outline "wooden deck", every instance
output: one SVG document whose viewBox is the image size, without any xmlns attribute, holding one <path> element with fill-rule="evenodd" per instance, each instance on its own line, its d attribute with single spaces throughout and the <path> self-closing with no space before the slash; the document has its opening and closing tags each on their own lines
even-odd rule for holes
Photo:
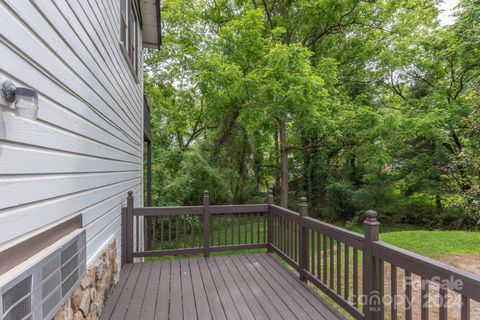
<svg viewBox="0 0 480 320">
<path fill-rule="evenodd" d="M 327 320 L 344 319 L 344 317 L 331 307 L 326 301 L 298 279 L 298 276 L 283 266 L 272 254 L 249 254 L 185 259 L 181 260 L 127 264 L 122 270 L 119 282 L 106 304 L 101 316 L 102 320 L 139 319 L 268 319 L 322 319 Z"/>
</svg>

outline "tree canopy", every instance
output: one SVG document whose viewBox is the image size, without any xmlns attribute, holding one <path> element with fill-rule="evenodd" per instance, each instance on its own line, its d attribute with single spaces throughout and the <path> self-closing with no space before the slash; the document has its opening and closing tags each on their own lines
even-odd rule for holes
<svg viewBox="0 0 480 320">
<path fill-rule="evenodd" d="M 332 220 L 355 220 L 366 209 L 376 209 L 385 217 L 396 221 L 454 228 L 475 225 L 480 219 L 480 7 L 478 0 L 462 0 L 455 11 L 456 21 L 453 25 L 441 26 L 438 20 L 438 0 L 249 0 L 166 0 L 162 2 L 163 46 L 161 50 L 146 52 L 145 77 L 146 94 L 151 107 L 154 153 L 154 201 L 156 205 L 200 203 L 202 190 L 209 189 L 213 203 L 239 203 L 263 201 L 266 191 L 272 188 L 282 206 L 295 207 L 299 196 L 307 196 L 313 215 Z"/>
</svg>

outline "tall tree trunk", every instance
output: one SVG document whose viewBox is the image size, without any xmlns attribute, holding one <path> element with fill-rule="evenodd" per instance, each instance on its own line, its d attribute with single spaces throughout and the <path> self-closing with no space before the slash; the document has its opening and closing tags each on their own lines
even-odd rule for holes
<svg viewBox="0 0 480 320">
<path fill-rule="evenodd" d="M 275 163 L 277 167 L 274 174 L 275 176 L 275 186 L 278 188 L 280 185 L 280 160 L 279 153 L 280 155 L 279 140 L 279 130 L 276 130 L 275 132 L 274 139 Z"/>
<path fill-rule="evenodd" d="M 285 118 L 279 119 L 279 132 L 281 155 L 281 198 L 280 203 L 282 207 L 287 208 L 288 206 L 288 178 L 289 174 L 288 169 L 288 160 L 287 139 L 286 126 L 286 122 Z"/>
<path fill-rule="evenodd" d="M 311 199 L 313 180 L 311 160 L 312 153 L 309 144 L 313 143 L 314 139 L 309 139 L 304 136 L 302 139 L 303 153 L 303 177 L 302 190 L 309 200 Z"/>
</svg>

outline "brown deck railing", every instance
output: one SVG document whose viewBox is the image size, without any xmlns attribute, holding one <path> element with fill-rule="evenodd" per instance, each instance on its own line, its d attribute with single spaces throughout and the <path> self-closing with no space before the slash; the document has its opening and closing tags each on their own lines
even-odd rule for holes
<svg viewBox="0 0 480 320">
<path fill-rule="evenodd" d="M 435 315 L 441 320 L 447 320 L 447 312 L 454 310 L 455 305 L 445 303 L 455 295 L 459 296 L 458 314 L 462 320 L 470 320 L 470 301 L 480 302 L 480 277 L 434 260 L 410 252 L 379 241 L 379 224 L 376 211 L 367 211 L 364 223 L 365 233 L 361 235 L 327 223 L 308 217 L 308 206 L 305 198 L 300 199 L 298 213 L 273 204 L 273 194 L 269 193 L 266 204 L 240 205 L 210 205 L 208 192 L 204 193 L 203 206 L 133 208 L 133 194 L 129 192 L 127 207 L 122 210 L 122 237 L 123 263 L 132 263 L 135 258 L 174 255 L 201 254 L 208 257 L 211 252 L 264 248 L 278 255 L 298 272 L 301 279 L 309 282 L 323 292 L 356 319 L 378 320 L 383 319 L 413 319 L 415 306 L 419 308 L 421 319 L 429 319 L 429 285 L 437 291 L 438 306 Z M 151 251 L 142 251 L 139 245 L 140 216 L 147 217 L 156 217 L 156 242 Z M 416 278 L 421 286 L 420 293 L 412 290 Z M 415 294 L 420 296 L 417 306 L 412 302 Z"/>
</svg>

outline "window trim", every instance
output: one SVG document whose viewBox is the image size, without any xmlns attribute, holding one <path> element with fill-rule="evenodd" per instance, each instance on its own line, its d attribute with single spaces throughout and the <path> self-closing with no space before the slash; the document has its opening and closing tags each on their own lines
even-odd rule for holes
<svg viewBox="0 0 480 320">
<path fill-rule="evenodd" d="M 134 77 L 136 83 L 140 83 L 140 76 L 139 55 L 141 51 L 139 40 L 140 21 L 139 16 L 138 6 L 135 5 L 136 1 L 128 0 L 121 0 L 120 9 L 120 40 L 119 44 L 123 55 L 131 72 Z M 131 20 L 132 16 L 134 20 Z"/>
</svg>

